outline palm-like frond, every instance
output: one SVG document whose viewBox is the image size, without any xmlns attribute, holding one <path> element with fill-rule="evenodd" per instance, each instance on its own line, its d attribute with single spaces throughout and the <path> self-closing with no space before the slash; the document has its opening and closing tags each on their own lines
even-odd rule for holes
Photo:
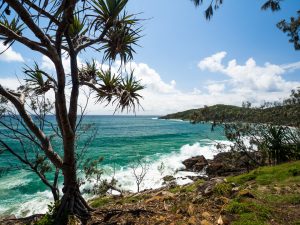
<svg viewBox="0 0 300 225">
<path fill-rule="evenodd" d="M 112 74 L 111 70 L 102 71 L 104 70 L 102 70 L 97 73 L 97 75 L 99 80 L 98 81 L 100 84 L 100 88 L 98 89 L 96 97 L 98 102 L 102 102 L 106 101 L 109 104 L 119 91 L 118 89 L 120 85 L 121 79 L 121 77 L 114 74 Z"/>
<path fill-rule="evenodd" d="M 124 78 L 121 77 L 121 75 L 116 75 L 111 72 L 111 70 L 106 71 L 100 71 L 97 73 L 98 77 L 97 83 L 99 84 L 99 88 L 95 89 L 97 92 L 96 97 L 98 102 L 107 102 L 107 106 L 109 103 L 116 104 L 116 110 L 120 110 L 123 111 L 127 108 L 127 111 L 133 110 L 135 113 L 136 106 L 141 106 L 139 101 L 142 97 L 138 92 L 145 88 L 138 80 L 134 78 L 133 70 L 129 75 Z"/>
<path fill-rule="evenodd" d="M 141 36 L 141 28 L 136 28 L 135 24 L 138 22 L 130 16 L 128 16 L 124 13 L 117 26 L 111 27 L 108 32 L 105 39 L 104 44 L 99 50 L 104 50 L 104 60 L 111 60 L 115 61 L 119 55 L 121 62 L 125 63 L 133 59 L 133 54 L 135 53 L 134 46 L 137 46 L 137 43 Z"/>
<path fill-rule="evenodd" d="M 48 79 L 45 81 L 44 82 L 43 72 L 39 67 L 37 63 L 36 62 L 33 68 L 30 68 L 28 65 L 27 68 L 24 68 L 24 72 L 27 76 L 28 77 L 24 79 L 26 83 L 26 89 L 30 91 L 34 91 L 37 94 L 42 94 L 48 91 L 52 86 L 50 80 Z"/>
<path fill-rule="evenodd" d="M 273 11 L 279 11 L 281 9 L 280 5 L 280 1 L 282 0 L 269 0 L 263 4 L 261 8 L 262 10 L 266 10 L 270 8 Z"/>
<path fill-rule="evenodd" d="M 0 20 L 0 24 L 6 27 L 12 31 L 19 35 L 21 35 L 24 28 L 22 23 L 20 23 L 18 19 L 14 18 L 9 22 L 6 17 L 2 20 Z M 14 39 L 12 39 L 6 36 L 7 35 L 2 35 L 0 30 L 0 40 L 2 40 L 4 45 L 12 44 L 14 41 Z"/>
<path fill-rule="evenodd" d="M 115 101 L 118 101 L 117 105 L 116 110 L 119 109 L 123 112 L 126 108 L 128 110 L 127 111 L 132 109 L 135 113 L 135 110 L 136 106 L 141 106 L 140 101 L 142 97 L 138 92 L 144 89 L 144 88 L 143 84 L 142 86 L 140 82 L 141 81 L 135 80 L 133 73 L 134 73 L 132 70 L 131 74 L 124 79 L 122 81 L 120 88 L 122 90 L 120 94 L 116 99 Z"/>
<path fill-rule="evenodd" d="M 89 81 L 95 82 L 98 71 L 96 63 L 95 59 L 94 61 L 93 59 L 91 63 L 87 62 L 85 63 L 87 64 L 80 69 L 79 70 L 79 77 L 80 81 L 82 81 L 91 82 Z"/>
<path fill-rule="evenodd" d="M 129 0 L 93 0 L 93 10 L 96 14 L 92 24 L 91 27 L 94 27 L 95 30 L 99 30 L 103 25 L 109 25 L 107 26 L 113 25 L 118 16 L 125 7 L 128 1 Z"/>
<path fill-rule="evenodd" d="M 73 38 L 83 35 L 87 32 L 87 28 L 85 28 L 85 22 L 80 20 L 79 16 L 74 15 L 73 20 L 69 27 L 69 34 L 71 38 Z"/>
</svg>

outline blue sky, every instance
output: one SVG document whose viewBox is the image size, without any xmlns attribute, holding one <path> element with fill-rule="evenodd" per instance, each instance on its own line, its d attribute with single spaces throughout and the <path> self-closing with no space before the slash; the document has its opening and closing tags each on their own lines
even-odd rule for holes
<svg viewBox="0 0 300 225">
<path fill-rule="evenodd" d="M 141 47 L 136 48 L 137 52 L 132 66 L 136 69 L 138 78 L 142 79 L 148 88 L 143 93 L 145 99 L 142 104 L 146 110 L 137 114 L 161 114 L 219 103 L 241 105 L 242 101 L 250 101 L 258 105 L 264 100 L 278 100 L 288 96 L 290 89 L 300 86 L 300 52 L 295 51 L 292 44 L 288 43 L 288 37 L 276 28 L 276 22 L 295 14 L 299 7 L 299 1 L 288 0 L 283 2 L 281 11 L 274 13 L 259 10 L 264 0 L 253 1 L 249 0 L 240 1 L 226 0 L 219 10 L 215 14 L 211 21 L 205 21 L 204 12 L 205 5 L 196 9 L 190 0 L 130 0 L 126 11 L 137 13 L 143 12 L 138 16 L 147 20 L 142 22 L 144 36 L 139 43 Z M 29 64 L 36 60 L 50 69 L 46 59 L 17 44 L 13 47 L 14 59 L 8 62 L 4 56 L 0 56 L 0 74 L 1 84 L 5 81 L 8 86 L 16 74 L 20 74 L 20 68 L 24 62 Z M 109 114 L 113 109 L 91 106 L 90 113 L 95 114 Z M 88 52 L 95 58 L 101 60 L 101 56 Z M 85 55 L 80 56 L 81 61 L 85 61 Z"/>
</svg>

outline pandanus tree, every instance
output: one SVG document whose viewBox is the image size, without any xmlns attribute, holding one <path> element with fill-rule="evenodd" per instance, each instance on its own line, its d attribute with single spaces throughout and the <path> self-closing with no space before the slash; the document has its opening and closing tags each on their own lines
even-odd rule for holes
<svg viewBox="0 0 300 225">
<path fill-rule="evenodd" d="M 129 0 L 4 0 L 0 0 L 0 39 L 7 48 L 16 43 L 22 44 L 31 50 L 49 58 L 55 67 L 54 74 L 44 70 L 37 63 L 24 69 L 25 74 L 24 81 L 17 90 L 10 90 L 0 83 L 0 97 L 1 102 L 0 117 L 1 125 L 8 129 L 10 133 L 1 132 L 0 142 L 1 150 L 10 152 L 39 176 L 44 183 L 57 193 L 57 184 L 58 172 L 62 170 L 63 182 L 63 192 L 55 219 L 56 224 L 65 224 L 69 215 L 75 215 L 83 221 L 86 221 L 90 214 L 90 208 L 80 193 L 76 169 L 76 141 L 79 124 L 81 120 L 78 102 L 81 87 L 87 88 L 95 93 L 96 102 L 104 102 L 114 104 L 117 110 L 135 110 L 141 97 L 138 92 L 144 88 L 134 77 L 132 72 L 122 69 L 125 64 L 133 58 L 134 48 L 140 36 L 140 25 L 134 14 L 129 14 L 124 10 Z M 96 53 L 103 59 L 101 63 L 109 65 L 107 70 L 102 69 L 93 61 L 82 65 L 78 65 L 78 56 L 87 49 Z M 115 60 L 120 60 L 121 65 L 115 75 L 110 68 Z M 55 174 L 53 183 L 48 181 L 46 175 L 51 169 L 55 167 Z M 56 122 L 51 124 L 47 118 L 47 114 L 53 112 Z M 21 150 L 16 150 L 9 139 L 20 142 Z M 70 69 L 70 73 L 65 69 L 63 62 L 67 58 Z M 33 144 L 31 148 L 26 147 L 29 143 Z M 58 137 L 60 142 L 52 141 Z M 52 127 L 52 133 L 48 130 Z M 56 194 L 56 200 L 60 197 Z"/>
<path fill-rule="evenodd" d="M 289 38 L 289 43 L 293 43 L 295 50 L 300 50 L 300 40 L 299 36 L 300 28 L 300 10 L 298 9 L 296 17 L 292 16 L 289 20 L 291 21 L 281 20 L 281 21 L 277 23 L 277 27 L 283 32 L 286 33 Z M 219 7 L 223 4 L 224 0 L 213 0 L 209 1 L 206 2 L 208 2 L 208 6 L 205 10 L 205 16 L 207 20 L 211 19 L 213 15 L 215 10 L 219 9 Z M 269 9 L 274 12 L 281 10 L 281 6 L 282 0 L 267 0 L 261 7 L 262 10 L 269 10 Z M 198 7 L 206 1 L 203 0 L 189 0 L 193 2 L 196 7 Z"/>
</svg>

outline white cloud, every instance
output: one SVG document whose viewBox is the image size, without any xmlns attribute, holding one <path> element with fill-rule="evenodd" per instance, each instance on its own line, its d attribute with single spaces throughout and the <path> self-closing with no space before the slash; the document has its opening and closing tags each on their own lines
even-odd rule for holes
<svg viewBox="0 0 300 225">
<path fill-rule="evenodd" d="M 4 77 L 6 78 L 0 78 L 0 83 L 3 87 L 8 88 L 12 90 L 16 90 L 21 84 L 22 80 L 18 80 L 17 78 Z"/>
<path fill-rule="evenodd" d="M 134 74 L 139 81 L 140 79 L 142 84 L 146 86 L 147 90 L 149 90 L 160 93 L 172 93 L 177 92 L 176 87 L 176 82 L 177 81 L 173 80 L 168 83 L 164 82 L 156 71 L 148 66 L 147 64 L 143 63 L 136 63 L 134 62 L 129 65 L 127 65 L 127 70 L 131 69 L 134 70 Z"/>
<path fill-rule="evenodd" d="M 11 62 L 15 61 L 16 62 L 24 62 L 24 59 L 21 54 L 13 50 L 13 48 L 11 47 L 7 49 L 7 45 L 6 47 L 3 43 L 3 41 L 0 41 L 0 52 L 4 52 L 1 54 L 0 55 L 0 61 Z"/>
<path fill-rule="evenodd" d="M 53 71 L 55 70 L 55 67 L 53 63 L 47 56 L 43 55 L 42 57 L 41 68 L 46 70 Z M 71 70 L 70 67 L 70 62 L 69 57 L 65 54 L 63 58 L 62 59 L 62 63 L 65 70 L 66 74 L 69 74 Z M 79 68 L 82 64 L 82 62 L 80 58 L 78 56 L 77 61 Z"/>
<path fill-rule="evenodd" d="M 242 89 L 246 90 L 259 91 L 273 92 L 284 91 L 290 90 L 300 85 L 300 82 L 293 82 L 285 80 L 282 75 L 289 71 L 299 69 L 300 67 L 300 62 L 293 63 L 285 65 L 277 65 L 269 63 L 266 63 L 262 66 L 257 65 L 255 60 L 253 58 L 249 58 L 244 65 L 239 65 L 236 59 L 230 60 L 226 66 L 223 62 L 223 60 L 226 56 L 227 52 L 220 52 L 204 59 L 199 62 L 198 67 L 202 70 L 208 70 L 211 72 L 218 72 L 224 74 L 230 78 L 229 82 L 231 85 L 232 90 L 238 90 Z"/>
<path fill-rule="evenodd" d="M 210 94 L 215 95 L 219 94 L 224 91 L 225 88 L 225 84 L 221 84 L 215 83 L 216 84 L 211 84 L 207 86 L 207 88 Z"/>
<path fill-rule="evenodd" d="M 223 73 L 230 78 L 225 81 L 207 81 L 207 87 L 196 87 L 190 91 L 185 92 L 178 89 L 175 80 L 168 81 L 164 81 L 158 72 L 145 63 L 137 63 L 133 62 L 126 66 L 127 72 L 134 68 L 134 75 L 147 87 L 139 93 L 143 96 L 141 103 L 144 109 L 137 112 L 138 115 L 146 114 L 151 115 L 160 115 L 189 109 L 202 107 L 204 105 L 225 104 L 240 105 L 244 101 L 249 101 L 255 104 L 261 104 L 264 100 L 273 101 L 282 99 L 289 96 L 291 88 L 300 86 L 299 82 L 288 82 L 281 77 L 288 71 L 282 66 L 267 64 L 260 66 L 256 65 L 254 59 L 250 59 L 243 65 L 238 65 L 234 59 L 225 66 L 222 61 L 226 54 L 224 52 L 213 59 L 208 59 L 202 60 L 202 69 Z M 91 98 L 87 112 L 90 114 L 104 114 L 113 115 L 115 107 L 110 105 L 106 108 L 104 104 L 95 104 L 95 99 Z M 14 89 L 18 83 L 17 79 L 4 78 L 6 79 L 0 79 L 0 83 Z M 42 66 L 47 69 L 53 70 L 53 64 L 44 57 Z M 85 97 L 81 94 L 78 101 L 83 105 L 85 102 Z M 112 69 L 118 73 L 119 65 L 117 62 Z M 64 58 L 64 65 L 67 71 L 68 60 Z M 262 84 L 255 81 L 254 78 L 263 80 Z M 277 87 L 276 91 L 270 91 L 270 87 Z M 289 64 L 289 69 L 297 67 L 291 64 Z M 70 90 L 68 87 L 65 93 L 70 94 Z M 262 73 L 262 78 L 258 75 Z M 53 99 L 53 95 L 48 95 Z"/>
</svg>

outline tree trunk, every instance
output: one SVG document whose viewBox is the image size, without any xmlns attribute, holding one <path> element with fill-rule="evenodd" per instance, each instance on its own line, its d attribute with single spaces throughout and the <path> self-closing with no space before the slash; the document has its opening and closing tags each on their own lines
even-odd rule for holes
<svg viewBox="0 0 300 225">
<path fill-rule="evenodd" d="M 71 147 L 71 150 L 69 149 L 65 152 L 64 163 L 62 171 L 63 171 L 64 182 L 63 193 L 58 210 L 55 217 L 55 225 L 64 225 L 68 223 L 68 219 L 71 214 L 77 217 L 81 220 L 82 224 L 86 224 L 87 221 L 90 217 L 90 211 L 92 210 L 81 195 L 77 181 L 76 172 L 76 163 L 74 149 L 74 141 L 70 140 L 64 147 Z"/>
</svg>

